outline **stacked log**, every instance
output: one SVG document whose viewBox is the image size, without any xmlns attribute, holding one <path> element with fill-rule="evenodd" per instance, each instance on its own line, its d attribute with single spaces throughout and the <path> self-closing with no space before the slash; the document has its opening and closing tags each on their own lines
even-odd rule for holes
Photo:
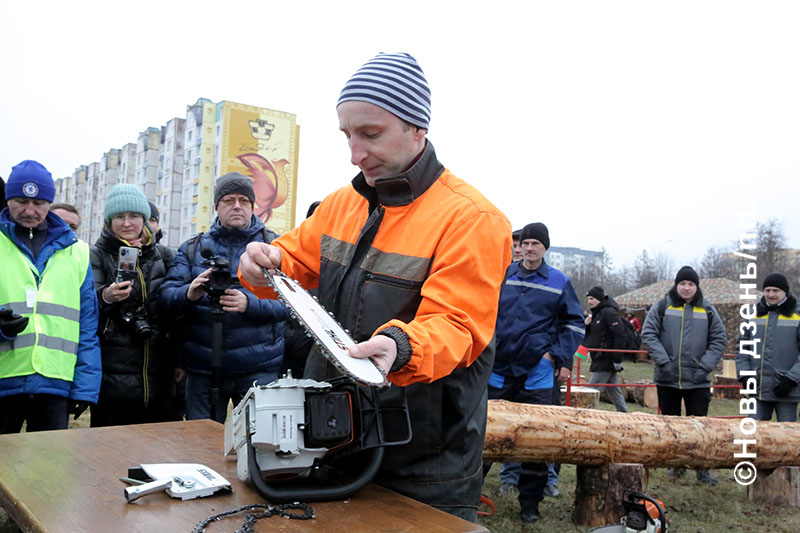
<svg viewBox="0 0 800 533">
<path fill-rule="evenodd" d="M 590 466 L 578 465 L 577 470 L 577 478 L 575 500 L 572 516 L 573 523 L 585 526 L 601 526 L 619 522 L 620 517 L 626 514 L 623 505 L 624 496 L 627 491 L 641 491 L 643 468 L 641 464 L 612 464 L 600 466 Z"/>
<path fill-rule="evenodd" d="M 721 388 L 717 385 L 733 385 L 740 386 L 739 381 L 734 377 L 726 377 L 722 375 L 714 375 L 712 381 L 713 397 L 717 399 L 739 399 L 741 396 L 738 388 L 733 388 L 725 387 Z"/>
<path fill-rule="evenodd" d="M 572 386 L 570 389 L 570 406 L 591 409 L 598 407 L 600 396 L 600 392 L 593 388 L 582 386 Z M 562 404 L 566 404 L 565 398 L 566 394 L 566 386 L 561 386 L 561 398 Z"/>
<path fill-rule="evenodd" d="M 742 459 L 733 456 L 742 450 L 742 445 L 734 443 L 734 439 L 757 439 L 757 445 L 750 445 L 748 451 L 757 453 L 757 458 L 749 459 L 757 468 L 775 468 L 781 466 L 800 466 L 800 424 L 757 422 L 755 435 L 746 435 L 741 432 L 739 419 L 717 419 L 705 417 L 677 417 L 640 413 L 620 413 L 601 410 L 513 403 L 501 400 L 489 400 L 484 456 L 487 461 L 551 462 L 584 465 L 601 465 L 615 463 L 638 463 L 651 467 L 728 468 L 736 466 Z"/>
<path fill-rule="evenodd" d="M 654 387 L 631 387 L 632 395 L 632 400 L 642 406 L 654 409 L 658 409 L 658 398 L 657 389 Z M 653 382 L 649 380 L 639 380 L 633 383 L 642 384 L 652 385 Z"/>
</svg>

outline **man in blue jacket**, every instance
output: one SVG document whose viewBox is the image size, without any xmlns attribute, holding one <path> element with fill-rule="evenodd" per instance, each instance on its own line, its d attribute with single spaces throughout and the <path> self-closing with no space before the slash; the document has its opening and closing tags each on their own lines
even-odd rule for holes
<svg viewBox="0 0 800 533">
<path fill-rule="evenodd" d="M 255 195 L 251 179 L 239 173 L 232 172 L 218 178 L 214 198 L 217 216 L 209 232 L 197 235 L 182 244 L 162 286 L 160 300 L 168 314 L 183 318 L 178 341 L 181 346 L 182 366 L 186 373 L 186 416 L 188 420 L 212 418 L 221 423 L 225 421 L 229 399 L 236 406 L 255 380 L 264 385 L 276 379 L 284 351 L 284 322 L 288 315 L 286 308 L 275 300 L 260 300 L 233 278 L 232 283 L 219 298 L 219 307 L 224 312 L 223 333 L 223 352 L 220 366 L 217 370 L 218 383 L 213 383 L 212 350 L 212 309 L 214 305 L 206 290 L 211 279 L 212 269 L 202 264 L 204 257 L 212 254 L 229 260 L 231 277 L 237 272 L 240 257 L 249 242 L 269 242 L 275 237 L 253 213 Z M 212 410 L 211 387 L 219 388 L 218 399 Z"/>
<path fill-rule="evenodd" d="M 25 160 L 12 168 L 5 191 L 8 206 L 0 213 L 0 255 L 3 259 L 4 274 L 0 278 L 0 433 L 17 433 L 26 421 L 28 432 L 67 428 L 69 413 L 77 418 L 89 405 L 97 402 L 101 380 L 101 359 L 97 332 L 98 310 L 88 245 L 79 240 L 63 220 L 48 211 L 56 193 L 51 173 L 37 161 Z"/>
<path fill-rule="evenodd" d="M 554 379 L 558 368 L 571 368 L 573 355 L 584 337 L 585 331 L 581 305 L 568 277 L 558 270 L 545 264 L 544 255 L 550 244 L 549 231 L 543 223 L 533 223 L 523 227 L 520 237 L 523 259 L 508 268 L 500 299 L 496 329 L 497 350 L 493 369 L 489 382 L 489 398 L 507 400 L 521 403 L 551 405 Z M 522 522 L 531 523 L 540 520 L 539 504 L 543 498 L 548 472 L 546 464 L 523 463 L 519 480 L 519 498 Z"/>
</svg>

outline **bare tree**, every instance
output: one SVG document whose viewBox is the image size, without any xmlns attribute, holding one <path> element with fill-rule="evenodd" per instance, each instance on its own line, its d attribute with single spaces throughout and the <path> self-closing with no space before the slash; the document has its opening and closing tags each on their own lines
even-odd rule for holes
<svg viewBox="0 0 800 533">
<path fill-rule="evenodd" d="M 776 219 L 771 219 L 766 222 L 757 224 L 757 246 L 756 250 L 757 262 L 757 281 L 759 288 L 765 276 L 774 272 L 780 272 L 787 276 L 790 282 L 790 286 L 797 287 L 797 283 L 800 282 L 800 265 L 797 254 L 786 248 L 786 240 L 782 223 Z"/>
<path fill-rule="evenodd" d="M 737 263 L 731 255 L 731 251 L 722 247 L 712 246 L 705 253 L 701 261 L 699 274 L 701 278 L 727 278 L 736 281 L 738 280 Z"/>
<path fill-rule="evenodd" d="M 658 276 L 655 263 L 651 260 L 646 250 L 643 250 L 641 254 L 636 258 L 634 266 L 635 276 L 635 288 L 640 288 L 654 283 L 658 281 Z"/>
</svg>

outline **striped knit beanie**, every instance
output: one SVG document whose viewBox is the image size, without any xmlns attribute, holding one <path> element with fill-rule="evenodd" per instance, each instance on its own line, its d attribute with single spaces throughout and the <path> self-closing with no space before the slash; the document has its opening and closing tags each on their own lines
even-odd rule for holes
<svg viewBox="0 0 800 533">
<path fill-rule="evenodd" d="M 410 123 L 421 128 L 428 129 L 430 120 L 430 90 L 423 72 L 415 58 L 406 53 L 389 54 L 381 52 L 363 65 L 348 81 L 341 92 L 337 105 L 347 101 L 361 101 L 374 104 Z"/>
<path fill-rule="evenodd" d="M 119 183 L 112 187 L 106 198 L 104 216 L 106 223 L 109 223 L 111 218 L 119 214 L 128 212 L 141 214 L 146 222 L 150 217 L 151 210 L 149 202 L 140 188 L 133 184 Z"/>
</svg>

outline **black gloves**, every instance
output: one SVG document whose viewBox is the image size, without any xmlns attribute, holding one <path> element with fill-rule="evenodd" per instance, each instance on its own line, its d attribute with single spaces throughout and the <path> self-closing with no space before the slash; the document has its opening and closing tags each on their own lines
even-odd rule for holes
<svg viewBox="0 0 800 533">
<path fill-rule="evenodd" d="M 7 338 L 13 338 L 27 327 L 29 319 L 16 314 L 9 308 L 3 308 L 0 312 L 0 330 Z"/>
<path fill-rule="evenodd" d="M 73 420 L 77 420 L 86 409 L 91 405 L 89 402 L 79 400 L 75 400 L 70 403 L 68 411 L 69 414 L 74 414 Z"/>
<path fill-rule="evenodd" d="M 778 377 L 777 384 L 773 387 L 773 392 L 776 397 L 784 397 L 788 396 L 797 383 L 784 375 Z"/>
</svg>

